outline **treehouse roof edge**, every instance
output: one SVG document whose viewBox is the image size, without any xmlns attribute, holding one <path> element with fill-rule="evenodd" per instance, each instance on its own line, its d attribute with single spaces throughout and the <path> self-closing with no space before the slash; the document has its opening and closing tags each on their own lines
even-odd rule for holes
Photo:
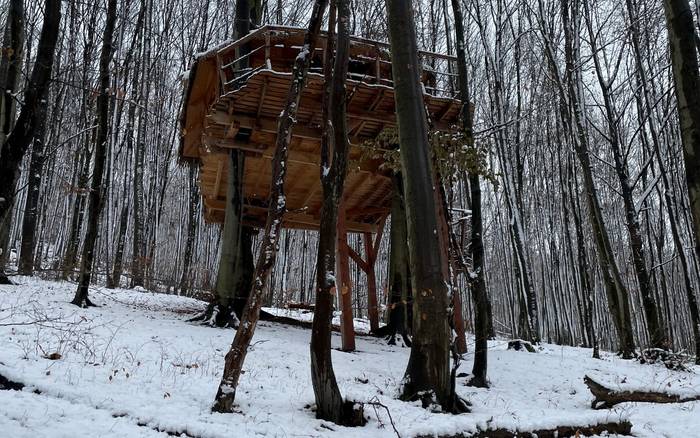
<svg viewBox="0 0 700 438">
<path fill-rule="evenodd" d="M 179 151 L 180 161 L 201 162 L 200 185 L 207 220 L 223 222 L 226 191 L 228 149 L 241 149 L 246 158 L 243 187 L 245 197 L 243 222 L 259 227 L 265 222 L 278 117 L 283 109 L 289 87 L 293 62 L 303 45 L 305 30 L 281 26 L 264 26 L 236 41 L 225 43 L 197 55 L 187 78 L 180 115 L 182 133 Z M 351 43 L 349 72 L 347 79 L 347 112 L 352 164 L 348 174 L 345 204 L 348 230 L 358 232 L 374 232 L 391 208 L 391 183 L 382 152 L 365 147 L 366 141 L 374 139 L 384 128 L 396 126 L 389 44 L 353 37 Z M 289 152 L 286 194 L 290 213 L 285 216 L 285 227 L 317 229 L 322 201 L 320 182 L 321 101 L 323 94 L 323 69 L 326 35 L 324 31 L 311 58 L 311 66 L 301 98 Z M 461 103 L 456 97 L 456 77 L 450 56 L 423 52 L 421 77 L 424 87 L 424 100 L 433 128 L 442 131 L 453 131 L 458 122 Z M 247 43 L 247 52 L 239 56 L 237 48 Z M 240 60 L 248 57 L 245 68 L 239 68 Z"/>
</svg>

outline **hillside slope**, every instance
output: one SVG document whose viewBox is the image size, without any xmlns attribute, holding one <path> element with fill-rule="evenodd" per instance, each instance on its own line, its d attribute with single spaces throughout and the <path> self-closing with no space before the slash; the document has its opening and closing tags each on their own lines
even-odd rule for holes
<svg viewBox="0 0 700 438">
<path fill-rule="evenodd" d="M 492 386 L 488 391 L 466 387 L 462 377 L 457 382 L 458 393 L 473 404 L 473 413 L 455 416 L 429 412 L 416 405 L 395 400 L 410 350 L 374 338 L 359 337 L 357 353 L 332 352 L 342 395 L 360 402 L 376 401 L 387 407 L 367 405 L 364 411 L 370 422 L 361 429 L 344 428 L 314 418 L 308 354 L 309 330 L 272 323 L 260 322 L 247 360 L 237 396 L 240 414 L 211 414 L 210 408 L 233 331 L 192 325 L 184 321 L 205 305 L 201 301 L 140 291 L 95 288 L 90 292 L 100 308 L 79 309 L 69 304 L 75 285 L 18 277 L 19 286 L 0 286 L 0 375 L 27 385 L 23 391 L 0 391 L 0 428 L 7 437 L 150 437 L 171 434 L 198 437 L 296 436 L 333 437 L 373 437 L 445 435 L 491 428 L 530 430 L 566 425 L 585 425 L 629 418 L 635 437 L 694 437 L 700 429 L 699 402 L 672 405 L 622 404 L 611 410 L 595 411 L 590 409 L 591 396 L 582 380 L 586 373 L 608 382 L 658 390 L 700 393 L 700 377 L 695 373 L 671 372 L 660 366 L 636 364 L 605 353 L 602 361 L 590 359 L 590 350 L 544 344 L 538 353 L 506 351 L 506 341 L 492 341 L 489 362 Z M 470 372 L 471 355 L 467 353 L 459 371 Z M 334 334 L 334 346 L 339 346 L 339 338 Z"/>
</svg>

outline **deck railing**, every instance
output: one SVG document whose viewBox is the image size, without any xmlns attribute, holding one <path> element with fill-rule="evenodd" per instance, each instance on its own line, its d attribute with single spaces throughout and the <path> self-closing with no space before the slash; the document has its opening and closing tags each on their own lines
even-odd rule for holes
<svg viewBox="0 0 700 438">
<path fill-rule="evenodd" d="M 273 68 L 272 50 L 276 48 L 287 48 L 300 50 L 301 46 L 289 43 L 295 37 L 303 37 L 305 29 L 280 26 L 264 26 L 240 39 L 222 47 L 216 53 L 222 89 L 222 94 L 235 90 L 252 75 L 260 70 Z M 393 87 L 393 80 L 391 76 L 390 44 L 351 36 L 351 49 L 364 48 L 364 54 L 350 57 L 349 79 L 371 84 Z M 419 56 L 421 63 L 421 79 L 426 94 L 436 97 L 457 99 L 456 57 L 420 50 Z M 264 62 L 256 67 L 239 68 L 241 62 L 262 51 L 264 51 Z M 263 43 L 244 54 L 234 58 L 237 48 L 248 42 L 262 39 Z M 322 32 L 320 38 L 322 47 L 316 47 L 314 55 L 325 61 L 325 45 L 326 33 Z M 314 65 L 310 71 L 317 73 L 322 73 L 322 66 Z M 272 36 L 276 37 L 273 44 Z M 279 39 L 280 35 L 287 36 Z"/>
</svg>

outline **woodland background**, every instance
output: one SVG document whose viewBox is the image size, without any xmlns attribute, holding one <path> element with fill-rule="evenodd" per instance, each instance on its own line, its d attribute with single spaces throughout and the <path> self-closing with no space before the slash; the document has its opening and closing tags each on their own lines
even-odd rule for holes
<svg viewBox="0 0 700 438">
<path fill-rule="evenodd" d="M 486 281 L 492 304 L 494 331 L 510 337 L 521 337 L 519 321 L 525 311 L 526 288 L 536 293 L 541 339 L 554 343 L 591 346 L 595 338 L 602 348 L 613 349 L 616 343 L 592 230 L 587 216 L 583 177 L 560 104 L 556 78 L 566 72 L 564 28 L 559 1 L 467 0 L 463 2 L 476 143 L 486 151 L 492 179 L 482 182 Z M 184 80 L 192 56 L 231 37 L 234 7 L 231 0 L 121 0 L 118 7 L 110 93 L 111 116 L 106 166 L 106 195 L 95 257 L 95 281 L 206 298 L 215 283 L 220 246 L 220 226 L 203 222 L 195 167 L 178 163 L 179 115 Z M 573 2 L 580 15 L 568 28 L 574 38 L 582 125 L 588 137 L 590 163 L 614 257 L 629 292 L 633 327 L 639 345 L 649 344 L 626 219 L 631 210 L 636 214 L 653 295 L 667 323 L 665 328 L 672 350 L 694 349 L 687 291 L 698 288 L 698 261 L 695 255 L 663 7 L 655 0 Z M 76 279 L 84 230 L 93 154 L 100 46 L 105 14 L 103 2 L 65 1 L 47 107 L 47 123 L 24 159 L 11 221 L 3 223 L 2 236 L 13 250 L 2 255 L 4 265 L 47 278 Z M 290 301 L 313 302 L 317 235 L 310 231 L 283 231 L 279 257 L 268 286 L 267 305 L 281 306 Z M 453 18 L 446 0 L 414 2 L 419 48 L 453 54 Z M 351 9 L 351 33 L 367 38 L 387 41 L 384 1 L 354 0 Z M 465 172 L 456 172 L 447 188 L 455 234 L 468 244 L 468 179 Z M 262 22 L 304 27 L 312 1 L 266 1 Z M 42 22 L 44 1 L 25 1 L 26 29 L 22 84 L 31 70 Z M 363 316 L 367 309 L 364 276 L 353 267 L 355 315 Z M 389 239 L 385 239 L 380 250 L 377 273 L 381 302 L 385 304 Z M 467 279 L 459 276 L 456 289 L 462 296 L 468 329 L 474 318 Z M 621 166 L 627 173 L 632 205 L 626 205 L 619 172 Z M 8 1 L 0 1 L 0 26 L 5 26 Z M 359 255 L 364 251 L 358 236 L 351 236 L 351 244 Z M 592 313 L 593 333 L 584 325 L 586 311 Z M 27 218 L 34 218 L 34 226 L 24 227 Z"/>
</svg>

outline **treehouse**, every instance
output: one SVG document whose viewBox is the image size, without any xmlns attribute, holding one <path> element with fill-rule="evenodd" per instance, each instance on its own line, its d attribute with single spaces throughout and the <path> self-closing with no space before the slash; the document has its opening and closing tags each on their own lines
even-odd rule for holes
<svg viewBox="0 0 700 438">
<path fill-rule="evenodd" d="M 290 84 L 292 66 L 303 45 L 305 30 L 279 26 L 264 26 L 236 41 L 224 44 L 197 56 L 189 72 L 180 120 L 182 132 L 179 154 L 181 160 L 200 163 L 200 186 L 206 220 L 223 223 L 226 197 L 228 149 L 238 149 L 246 154 L 243 186 L 244 202 L 242 216 L 244 224 L 263 228 L 266 220 L 278 116 L 282 111 Z M 339 222 L 339 258 L 341 264 L 352 257 L 368 275 L 373 290 L 374 260 L 384 221 L 390 210 L 392 193 L 390 170 L 385 168 L 383 155 L 368 145 L 383 129 L 395 127 L 394 95 L 389 44 L 353 37 L 350 46 L 349 72 L 347 79 L 348 105 L 347 110 L 349 138 L 351 145 L 350 164 Z M 324 81 L 322 71 L 325 57 L 326 33 L 321 33 L 301 100 L 290 146 L 285 190 L 288 211 L 284 216 L 283 227 L 318 230 L 322 197 L 320 180 L 321 106 Z M 434 130 L 450 131 L 457 123 L 461 104 L 456 98 L 455 58 L 421 51 L 424 102 Z M 367 261 L 363 260 L 345 244 L 346 232 L 363 233 L 366 239 Z M 370 320 L 376 325 L 376 299 L 370 298 Z M 238 68 L 244 58 L 248 68 Z"/>
</svg>

